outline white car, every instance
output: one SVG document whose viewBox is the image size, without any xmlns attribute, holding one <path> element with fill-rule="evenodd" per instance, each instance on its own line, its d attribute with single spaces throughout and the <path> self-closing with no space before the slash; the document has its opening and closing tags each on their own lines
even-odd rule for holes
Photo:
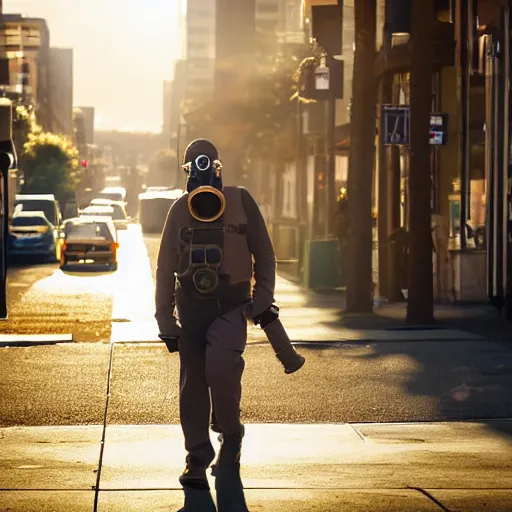
<svg viewBox="0 0 512 512">
<path fill-rule="evenodd" d="M 113 209 L 112 215 L 112 219 L 115 225 L 117 230 L 127 229 L 129 223 L 131 219 L 127 215 L 125 205 L 125 203 L 120 201 L 114 201 L 106 199 L 97 198 L 92 200 L 89 207 L 109 207 Z"/>
</svg>

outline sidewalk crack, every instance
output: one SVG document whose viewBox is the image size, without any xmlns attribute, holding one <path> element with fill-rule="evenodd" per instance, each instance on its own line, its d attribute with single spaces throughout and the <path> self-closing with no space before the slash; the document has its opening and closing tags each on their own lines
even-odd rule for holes
<svg viewBox="0 0 512 512">
<path fill-rule="evenodd" d="M 106 397 L 103 422 L 102 435 L 100 446 L 100 453 L 96 478 L 96 482 L 93 488 L 95 492 L 93 512 L 97 512 L 98 508 L 99 493 L 103 459 L 105 443 L 109 404 L 111 393 L 111 383 L 113 363 L 114 343 L 110 343 L 110 352 L 107 379 L 107 384 Z"/>
<path fill-rule="evenodd" d="M 435 504 L 442 510 L 445 512 L 451 512 L 450 509 L 449 509 L 433 496 L 427 491 L 421 488 L 412 486 L 407 486 L 408 489 L 415 490 L 419 492 L 425 496 Z"/>
<path fill-rule="evenodd" d="M 366 443 L 368 442 L 367 437 L 362 434 L 359 430 L 355 428 L 352 424 L 348 423 L 348 424 L 361 439 L 362 441 Z"/>
</svg>

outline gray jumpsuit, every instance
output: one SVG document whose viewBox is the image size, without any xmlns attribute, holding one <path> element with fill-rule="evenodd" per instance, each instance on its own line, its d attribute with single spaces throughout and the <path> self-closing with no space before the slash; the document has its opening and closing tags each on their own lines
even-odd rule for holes
<svg viewBox="0 0 512 512">
<path fill-rule="evenodd" d="M 209 429 L 212 399 L 218 426 L 224 436 L 243 436 L 243 426 L 240 421 L 241 381 L 245 363 L 243 357 L 247 339 L 247 318 L 256 316 L 266 310 L 274 301 L 276 259 L 268 231 L 258 206 L 247 190 L 236 187 L 223 187 L 223 193 L 226 199 L 226 208 L 219 222 L 222 230 L 222 238 L 212 232 L 196 237 L 195 243 L 211 243 L 213 238 L 222 245 L 222 263 L 219 270 L 220 287 L 210 296 L 201 296 L 187 278 L 176 279 L 175 274 L 183 273 L 189 263 L 186 241 L 182 231 L 189 226 L 199 228 L 202 223 L 192 218 L 188 209 L 187 194 L 175 202 L 168 215 L 163 231 L 158 261 L 156 281 L 156 317 L 161 334 L 179 337 L 180 372 L 180 419 L 190 460 L 205 467 L 213 460 L 214 454 L 209 435 Z M 251 288 L 251 277 L 256 284 Z M 178 316 L 180 326 L 175 322 Z"/>
</svg>

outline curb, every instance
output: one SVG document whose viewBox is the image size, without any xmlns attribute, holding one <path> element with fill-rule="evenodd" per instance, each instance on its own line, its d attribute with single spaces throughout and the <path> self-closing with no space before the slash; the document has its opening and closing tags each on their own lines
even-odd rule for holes
<svg viewBox="0 0 512 512">
<path fill-rule="evenodd" d="M 75 343 L 72 334 L 46 335 L 28 335 L 4 334 L 0 336 L 0 347 L 20 347 L 46 345 L 54 345 L 64 343 Z"/>
</svg>

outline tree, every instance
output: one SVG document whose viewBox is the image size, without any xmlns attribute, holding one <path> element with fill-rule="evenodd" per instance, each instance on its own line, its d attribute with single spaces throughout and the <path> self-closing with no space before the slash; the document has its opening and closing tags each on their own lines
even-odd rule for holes
<svg viewBox="0 0 512 512">
<path fill-rule="evenodd" d="M 15 105 L 13 109 L 13 139 L 16 150 L 18 156 L 21 156 L 24 146 L 28 139 L 28 135 L 35 132 L 38 128 L 35 119 L 35 114 L 32 106 L 26 106 L 21 104 L 19 105 Z"/>
<path fill-rule="evenodd" d="M 355 4 L 355 47 L 353 81 L 353 94 L 350 155 L 348 181 L 348 199 L 347 268 L 347 289 L 346 312 L 351 313 L 367 313 L 373 311 L 372 248 L 372 182 L 374 158 L 377 90 L 374 67 L 376 44 L 376 0 L 357 0 Z"/>
<path fill-rule="evenodd" d="M 274 54 L 271 72 L 255 73 L 244 81 L 244 86 L 237 95 L 206 100 L 194 99 L 183 103 L 183 113 L 187 126 L 188 133 L 197 136 L 212 138 L 220 148 L 229 148 L 230 152 L 241 154 L 249 163 L 252 159 L 289 160 L 294 158 L 294 142 L 298 80 L 296 74 L 297 66 L 302 48 L 298 48 L 295 55 L 285 55 L 281 53 Z"/>
<path fill-rule="evenodd" d="M 432 105 L 432 74 L 433 70 L 431 41 L 435 11 L 434 0 L 420 0 L 412 3 L 411 30 L 412 61 L 411 76 L 411 125 L 409 191 L 410 197 L 410 252 L 407 312 L 407 322 L 411 324 L 428 324 L 434 322 L 433 309 L 433 271 L 431 221 L 431 189 L 429 133 L 429 116 Z"/>
<path fill-rule="evenodd" d="M 55 194 L 57 200 L 63 202 L 74 199 L 75 191 L 78 178 L 78 151 L 67 137 L 37 130 L 28 134 L 28 139 L 23 148 L 22 158 L 23 164 L 24 183 L 22 189 L 22 193 L 48 193 Z"/>
<path fill-rule="evenodd" d="M 157 152 L 150 165 L 147 182 L 147 186 L 164 186 L 175 187 L 177 184 L 177 165 L 178 165 L 176 152 L 169 149 L 162 149 Z"/>
</svg>

